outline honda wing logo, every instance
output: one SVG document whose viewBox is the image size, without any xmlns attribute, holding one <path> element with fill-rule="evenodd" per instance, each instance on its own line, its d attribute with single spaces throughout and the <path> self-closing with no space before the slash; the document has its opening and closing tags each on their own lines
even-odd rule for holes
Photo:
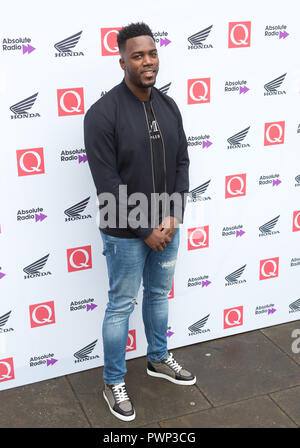
<svg viewBox="0 0 300 448">
<path fill-rule="evenodd" d="M 80 215 L 85 209 L 87 205 L 90 198 L 91 197 L 88 197 L 80 202 L 65 210 L 64 212 L 69 218 L 73 218 L 80 217 Z"/>
<path fill-rule="evenodd" d="M 7 322 L 10 316 L 11 312 L 10 310 L 9 312 L 5 314 L 0 317 L 0 327 L 3 327 Z"/>
<path fill-rule="evenodd" d="M 264 85 L 265 90 L 269 93 L 278 93 L 277 89 L 280 87 L 284 80 L 286 75 L 286 73 L 269 82 Z"/>
<path fill-rule="evenodd" d="M 238 280 L 240 276 L 241 276 L 245 269 L 246 265 L 243 266 L 230 274 L 224 278 L 229 283 L 236 283 Z"/>
<path fill-rule="evenodd" d="M 188 330 L 192 333 L 190 333 L 191 335 L 194 334 L 200 333 L 202 328 L 204 327 L 207 322 L 208 318 L 209 318 L 210 314 L 209 314 L 190 326 L 189 325 Z"/>
<path fill-rule="evenodd" d="M 300 299 L 297 299 L 297 300 L 289 305 L 290 310 L 292 310 L 289 312 L 293 312 L 300 311 Z"/>
<path fill-rule="evenodd" d="M 91 357 L 89 356 L 92 352 L 94 349 L 97 342 L 97 340 L 95 340 L 88 345 L 81 349 L 75 353 L 74 352 L 74 357 L 77 358 L 78 361 L 74 361 L 76 362 L 83 361 L 91 359 L 98 357 L 98 355 Z"/>
<path fill-rule="evenodd" d="M 61 53 L 68 53 L 72 51 L 71 49 L 73 49 L 77 44 L 81 36 L 82 32 L 82 31 L 79 32 L 59 42 L 54 45 L 55 49 L 56 49 Z"/>
<path fill-rule="evenodd" d="M 277 223 L 280 216 L 279 214 L 278 216 L 274 218 L 268 222 L 263 225 L 259 227 L 260 232 L 263 233 L 270 233 Z"/>
<path fill-rule="evenodd" d="M 193 46 L 198 46 L 201 48 L 205 47 L 204 46 L 203 42 L 207 39 L 208 35 L 209 35 L 213 25 L 212 25 L 208 27 L 197 33 L 196 33 L 188 38 L 189 43 Z"/>
<path fill-rule="evenodd" d="M 165 85 L 160 88 L 159 87 L 159 91 L 165 94 L 167 94 L 171 85 L 171 82 Z"/>
<path fill-rule="evenodd" d="M 211 180 L 208 180 L 208 181 L 197 187 L 189 192 L 188 195 L 192 200 L 192 201 L 196 201 L 207 189 Z"/>
<path fill-rule="evenodd" d="M 244 140 L 247 135 L 250 128 L 250 126 L 241 131 L 229 138 L 227 140 L 229 144 L 229 145 L 234 146 L 240 145 L 243 140 Z"/>
<path fill-rule="evenodd" d="M 43 274 L 38 271 L 42 270 L 46 263 L 50 254 L 47 254 L 47 255 L 38 260 L 24 268 L 23 271 L 30 276 L 39 276 Z M 48 273 L 44 273 L 45 276 Z M 24 276 L 26 277 L 24 278 L 30 278 L 28 277 Z"/>
<path fill-rule="evenodd" d="M 35 94 L 17 103 L 10 107 L 10 110 L 16 115 L 20 115 L 27 114 L 27 111 L 31 109 L 35 102 L 37 97 L 38 93 L 35 93 Z"/>
</svg>

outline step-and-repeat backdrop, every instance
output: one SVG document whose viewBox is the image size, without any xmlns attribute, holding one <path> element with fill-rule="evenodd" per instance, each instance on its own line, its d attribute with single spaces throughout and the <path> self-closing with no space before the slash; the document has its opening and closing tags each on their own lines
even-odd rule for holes
<svg viewBox="0 0 300 448">
<path fill-rule="evenodd" d="M 0 217 L 0 390 L 104 365 L 101 330 L 107 299 L 108 280 L 105 258 L 102 254 L 102 242 L 97 226 L 97 197 L 87 161 L 83 140 L 83 117 L 88 108 L 122 79 L 116 37 L 119 29 L 130 22 L 145 21 L 153 30 L 160 58 L 160 71 L 155 86 L 175 99 L 182 113 L 190 157 L 190 188 L 173 285 L 169 295 L 169 325 L 167 335 L 170 349 L 300 319 L 300 128 L 299 5 L 294 1 L 248 1 L 241 6 L 239 1 L 153 1 L 146 5 L 136 0 L 128 2 L 65 1 L 54 0 L 46 3 L 34 1 L 7 3 L 1 6 L 0 29 L 1 160 L 0 171 L 1 200 Z M 145 355 L 146 343 L 142 320 L 140 291 L 135 310 L 131 317 L 127 348 L 127 359 Z"/>
</svg>

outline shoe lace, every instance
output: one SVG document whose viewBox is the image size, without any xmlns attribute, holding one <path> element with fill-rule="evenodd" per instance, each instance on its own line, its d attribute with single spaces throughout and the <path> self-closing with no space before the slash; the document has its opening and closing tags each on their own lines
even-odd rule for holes
<svg viewBox="0 0 300 448">
<path fill-rule="evenodd" d="M 165 360 L 166 364 L 167 364 L 178 373 L 179 373 L 182 368 L 182 367 L 174 358 L 172 353 L 170 353 L 166 361 Z"/>
<path fill-rule="evenodd" d="M 117 404 L 118 404 L 124 401 L 129 400 L 128 394 L 126 388 L 125 383 L 122 383 L 112 386 L 112 390 L 114 394 Z"/>
</svg>

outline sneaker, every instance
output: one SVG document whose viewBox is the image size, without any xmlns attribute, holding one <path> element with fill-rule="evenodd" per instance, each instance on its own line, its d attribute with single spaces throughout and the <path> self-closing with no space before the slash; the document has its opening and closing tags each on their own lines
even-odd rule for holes
<svg viewBox="0 0 300 448">
<path fill-rule="evenodd" d="M 193 385 L 196 381 L 196 377 L 191 373 L 178 364 L 174 358 L 172 353 L 170 353 L 167 358 L 159 362 L 152 362 L 148 361 L 147 370 L 148 375 L 155 377 L 158 377 L 166 379 L 176 384 L 183 385 Z"/>
<path fill-rule="evenodd" d="M 105 384 L 103 392 L 104 399 L 105 399 L 109 407 L 110 412 L 116 417 L 124 421 L 130 421 L 135 419 L 135 411 L 131 400 L 128 395 L 126 388 L 125 383 L 121 383 L 119 384 L 111 385 Z"/>
</svg>

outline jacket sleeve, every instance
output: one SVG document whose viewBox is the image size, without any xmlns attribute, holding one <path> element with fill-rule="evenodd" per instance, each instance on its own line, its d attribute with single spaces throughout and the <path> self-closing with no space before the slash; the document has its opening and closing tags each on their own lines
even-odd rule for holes
<svg viewBox="0 0 300 448">
<path fill-rule="evenodd" d="M 171 208 L 171 216 L 176 217 L 181 224 L 183 222 L 184 212 L 186 204 L 187 193 L 189 192 L 189 158 L 187 146 L 187 141 L 185 133 L 183 128 L 183 124 L 181 114 L 175 102 L 174 103 L 177 111 L 178 121 L 178 136 L 179 146 L 177 154 L 176 163 L 176 173 L 175 192 L 180 193 L 181 197 L 181 203 L 179 206 L 175 203 Z"/>
<path fill-rule="evenodd" d="M 116 215 L 118 219 L 119 203 L 123 201 L 119 196 L 119 186 L 124 184 L 118 172 L 117 165 L 116 141 L 115 134 L 114 120 L 100 110 L 97 110 L 92 106 L 85 115 L 84 122 L 84 139 L 87 158 L 98 195 L 101 193 L 110 193 L 115 197 L 116 203 Z M 152 233 L 153 228 L 132 228 L 128 220 L 128 215 L 134 206 L 127 205 L 127 200 L 125 207 L 126 220 L 131 231 L 139 238 L 144 239 Z"/>
</svg>

